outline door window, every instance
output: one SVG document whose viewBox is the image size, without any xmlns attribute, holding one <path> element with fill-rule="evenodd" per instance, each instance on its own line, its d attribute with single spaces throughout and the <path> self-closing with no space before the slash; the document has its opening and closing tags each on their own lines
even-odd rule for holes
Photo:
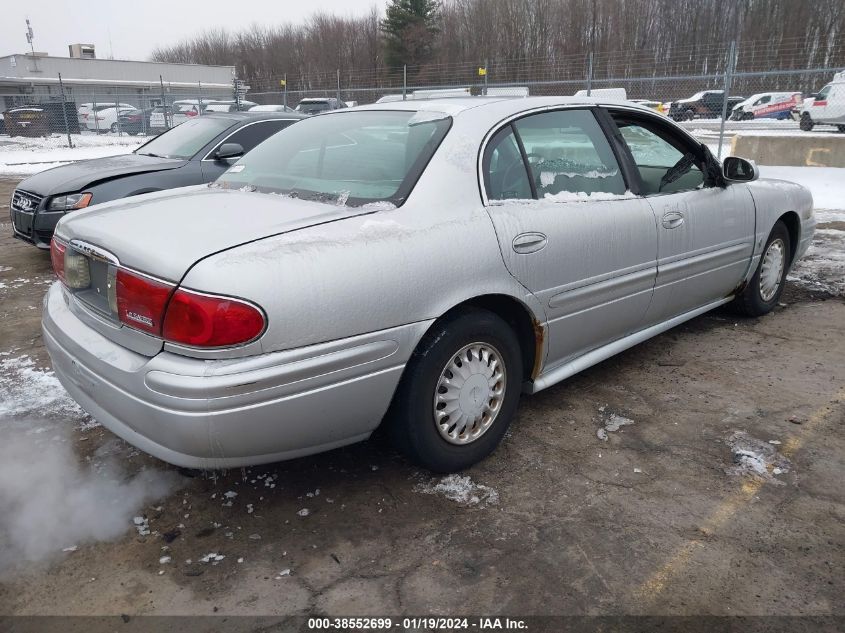
<svg viewBox="0 0 845 633">
<path fill-rule="evenodd" d="M 627 145 L 642 179 L 644 196 L 692 190 L 702 187 L 704 183 L 704 176 L 699 162 L 685 142 L 661 127 L 644 122 L 614 117 L 621 134 Z"/>
<path fill-rule="evenodd" d="M 771 100 L 771 96 L 764 96 L 757 100 L 754 105 L 762 105 L 770 102 Z"/>
<path fill-rule="evenodd" d="M 611 194 L 620 195 L 626 193 L 626 185 L 612 150 L 601 128 L 592 113 L 587 110 L 561 110 L 527 116 L 514 122 L 513 126 L 524 148 L 529 170 L 538 198 L 554 197 L 569 200 L 594 194 Z"/>
<path fill-rule="evenodd" d="M 223 141 L 223 143 L 236 143 L 241 145 L 245 153 L 249 151 L 272 135 L 291 124 L 291 120 L 271 120 L 250 124 L 236 131 L 228 138 Z"/>
</svg>

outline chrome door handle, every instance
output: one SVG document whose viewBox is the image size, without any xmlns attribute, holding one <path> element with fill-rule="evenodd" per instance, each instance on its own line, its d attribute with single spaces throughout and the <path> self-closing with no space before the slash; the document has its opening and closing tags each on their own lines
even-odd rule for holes
<svg viewBox="0 0 845 633">
<path fill-rule="evenodd" d="M 662 218 L 662 227 L 669 229 L 673 229 L 681 226 L 684 222 L 684 216 L 681 212 L 677 211 L 670 211 L 672 212 L 665 213 Z"/>
<path fill-rule="evenodd" d="M 527 232 L 516 236 L 512 243 L 513 250 L 518 253 L 525 254 L 536 252 L 544 248 L 547 243 L 547 236 L 538 232 Z"/>
</svg>

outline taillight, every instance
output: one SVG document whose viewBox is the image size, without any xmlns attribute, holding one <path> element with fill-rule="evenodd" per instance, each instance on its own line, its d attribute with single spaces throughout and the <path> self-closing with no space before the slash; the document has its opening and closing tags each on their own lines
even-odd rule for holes
<svg viewBox="0 0 845 633">
<path fill-rule="evenodd" d="M 53 238 L 50 244 L 51 263 L 56 276 L 63 281 L 65 280 L 64 262 L 65 259 L 66 245 Z"/>
<path fill-rule="evenodd" d="M 256 339 L 265 329 L 265 320 L 263 312 L 255 306 L 247 302 L 229 297 L 203 294 L 179 288 L 173 295 L 167 308 L 162 334 L 165 340 L 194 347 L 219 347 L 243 344 Z"/>
<path fill-rule="evenodd" d="M 116 275 L 116 294 L 117 314 L 120 321 L 126 325 L 149 333 L 157 336 L 161 335 L 164 313 L 167 302 L 174 288 L 172 284 L 163 282 L 119 268 Z"/>
</svg>

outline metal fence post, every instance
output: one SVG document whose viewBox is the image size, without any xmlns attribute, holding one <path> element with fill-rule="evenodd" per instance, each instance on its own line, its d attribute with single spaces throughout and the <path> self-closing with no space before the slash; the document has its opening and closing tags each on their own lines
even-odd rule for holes
<svg viewBox="0 0 845 633">
<path fill-rule="evenodd" d="M 144 136 L 148 136 L 147 121 L 146 110 L 149 106 L 149 99 L 145 99 L 144 92 L 145 88 L 141 88 L 141 97 L 142 129 Z"/>
<path fill-rule="evenodd" d="M 341 70 L 337 69 L 336 72 L 337 100 L 339 105 L 341 98 L 340 77 L 340 71 Z"/>
<path fill-rule="evenodd" d="M 94 116 L 95 129 L 95 133 L 99 136 L 99 122 L 97 116 L 97 107 L 96 96 L 93 96 L 93 101 L 91 109 L 91 113 L 89 116 Z M 86 126 L 87 128 L 87 123 Z"/>
<path fill-rule="evenodd" d="M 202 103 L 202 92 L 201 81 L 198 81 L 198 116 L 202 116 L 203 112 Z"/>
<path fill-rule="evenodd" d="M 489 75 L 488 59 L 485 59 L 484 66 L 484 95 L 486 96 L 488 93 L 488 73 Z"/>
<path fill-rule="evenodd" d="M 287 90 L 288 92 L 286 74 L 285 72 L 283 82 L 284 82 L 283 89 L 284 87 L 283 94 L 283 107 L 287 107 L 288 103 L 287 98 Z"/>
<path fill-rule="evenodd" d="M 165 130 L 170 129 L 168 122 L 167 110 L 167 106 L 166 101 L 162 75 L 160 75 L 160 83 L 162 103 L 164 123 Z"/>
<path fill-rule="evenodd" d="M 403 67 L 403 77 L 402 100 L 406 100 L 407 90 L 407 67 L 406 63 Z"/>
<path fill-rule="evenodd" d="M 589 51 L 588 56 L 588 62 L 586 82 L 587 96 L 591 96 L 592 83 L 593 73 L 593 53 Z"/>
<path fill-rule="evenodd" d="M 71 138 L 67 115 L 65 100 L 65 96 L 63 87 L 63 83 L 61 73 L 58 73 L 59 84 L 60 88 L 61 102 L 62 110 L 69 148 L 74 148 Z"/>
<path fill-rule="evenodd" d="M 717 159 L 721 161 L 721 153 L 724 137 L 725 120 L 727 116 L 727 111 L 728 99 L 731 87 L 732 75 L 735 69 L 736 57 L 735 59 L 736 41 L 731 41 L 724 79 L 724 88 L 722 109 L 720 127 L 718 147 L 717 152 Z"/>
</svg>

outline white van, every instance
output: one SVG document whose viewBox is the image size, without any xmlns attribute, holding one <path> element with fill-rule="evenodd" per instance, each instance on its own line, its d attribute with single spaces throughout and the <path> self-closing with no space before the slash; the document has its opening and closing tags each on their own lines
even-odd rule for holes
<svg viewBox="0 0 845 633">
<path fill-rule="evenodd" d="M 589 90 L 589 95 L 587 90 L 580 90 L 575 93 L 574 96 L 579 97 L 590 97 L 622 101 L 626 101 L 627 97 L 626 88 L 597 88 Z"/>
<path fill-rule="evenodd" d="M 800 128 L 805 131 L 811 131 L 816 124 L 823 124 L 836 125 L 840 132 L 845 132 L 845 70 L 834 75 L 833 81 L 825 86 L 811 99 L 805 100 L 800 116 Z"/>
<path fill-rule="evenodd" d="M 758 93 L 739 103 L 733 108 L 730 118 L 734 120 L 748 120 L 766 118 L 784 120 L 792 118 L 791 112 L 793 108 L 800 104 L 802 100 L 802 94 L 796 91 L 791 92 L 774 92 Z"/>
</svg>

